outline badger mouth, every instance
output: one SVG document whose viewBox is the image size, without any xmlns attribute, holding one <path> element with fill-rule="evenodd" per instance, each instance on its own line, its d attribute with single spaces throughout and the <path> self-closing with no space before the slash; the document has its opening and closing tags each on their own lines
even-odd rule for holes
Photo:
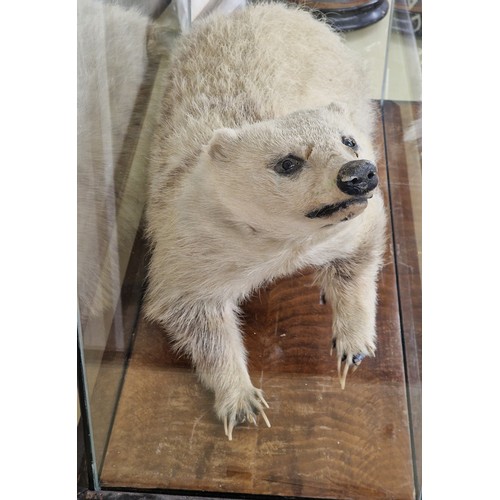
<svg viewBox="0 0 500 500">
<path fill-rule="evenodd" d="M 368 197 L 356 197 L 334 204 L 325 205 L 306 214 L 306 218 L 307 217 L 311 219 L 320 218 L 325 218 L 330 216 L 333 214 L 346 209 L 351 206 L 356 205 L 362 205 L 366 206 L 368 202 Z"/>
</svg>

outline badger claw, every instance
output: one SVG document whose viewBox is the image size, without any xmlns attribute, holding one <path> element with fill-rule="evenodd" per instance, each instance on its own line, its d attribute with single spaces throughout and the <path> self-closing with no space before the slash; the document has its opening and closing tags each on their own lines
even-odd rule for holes
<svg viewBox="0 0 500 500">
<path fill-rule="evenodd" d="M 338 372 L 339 380 L 342 390 L 346 389 L 345 388 L 346 376 L 347 378 L 348 371 L 351 364 L 350 360 L 347 360 L 347 356 L 346 355 L 340 356 L 342 355 L 338 355 L 337 360 L 337 368 Z M 345 362 L 344 367 L 342 371 L 342 362 Z"/>
<path fill-rule="evenodd" d="M 261 390 L 252 388 L 246 398 L 242 398 L 237 406 L 233 406 L 226 411 L 221 417 L 224 427 L 224 432 L 227 438 L 231 441 L 233 436 L 233 430 L 239 423 L 248 422 L 252 423 L 257 427 L 257 422 L 256 417 L 260 414 L 268 427 L 271 427 L 270 421 L 262 408 L 269 408 L 268 404 L 264 398 Z"/>
<path fill-rule="evenodd" d="M 352 367 L 351 372 L 352 373 L 357 369 L 362 361 L 367 355 L 363 353 L 352 354 L 347 354 L 340 348 L 337 355 L 337 369 L 340 383 L 342 390 L 344 390 L 347 376 L 349 371 L 349 368 Z M 333 356 L 333 349 L 337 349 L 337 343 L 336 339 L 332 339 L 332 345 L 330 351 L 330 355 Z M 341 364 L 345 362 L 344 366 Z"/>
</svg>

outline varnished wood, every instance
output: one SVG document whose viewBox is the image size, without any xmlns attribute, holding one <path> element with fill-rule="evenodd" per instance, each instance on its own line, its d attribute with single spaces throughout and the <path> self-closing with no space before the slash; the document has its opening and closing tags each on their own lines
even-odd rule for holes
<svg viewBox="0 0 500 500">
<path fill-rule="evenodd" d="M 337 11 L 341 12 L 349 10 L 357 10 L 375 7 L 379 0 L 330 0 L 332 1 L 324 0 L 296 0 L 296 3 L 313 7 L 319 9 L 325 9 Z"/>
<path fill-rule="evenodd" d="M 254 384 L 264 390 L 270 406 L 267 414 L 273 424 L 269 430 L 259 417 L 259 428 L 246 424 L 235 429 L 232 443 L 225 438 L 222 424 L 216 420 L 213 410 L 213 396 L 199 384 L 188 360 L 177 358 L 172 352 L 166 334 L 157 326 L 140 320 L 133 354 L 130 360 L 101 478 L 103 486 L 168 490 L 168 489 L 212 492 L 265 494 L 344 499 L 384 498 L 409 499 L 414 497 L 412 463 L 398 301 L 392 242 L 389 238 L 380 283 L 377 325 L 379 338 L 377 357 L 364 360 L 360 368 L 348 377 L 346 391 L 340 390 L 335 359 L 329 356 L 331 333 L 331 308 L 320 304 L 318 287 L 313 286 L 311 270 L 280 281 L 257 293 L 244 307 L 245 343 L 249 352 L 249 369 Z M 381 185 L 387 200 L 387 186 L 381 120 L 377 132 Z"/>
<path fill-rule="evenodd" d="M 329 24 L 333 26 L 335 30 L 342 31 L 348 31 L 360 29 L 368 26 L 379 21 L 386 15 L 389 10 L 389 5 L 388 0 L 302 0 L 289 0 L 302 6 L 311 9 L 314 15 L 325 20 Z"/>
<path fill-rule="evenodd" d="M 418 0 L 414 2 L 410 2 L 407 0 L 395 0 L 394 7 L 397 10 L 402 11 L 406 11 L 412 13 L 422 14 L 422 0 Z"/>
<path fill-rule="evenodd" d="M 99 370 L 94 388 L 90 397 L 90 407 L 92 411 L 92 427 L 97 467 L 102 467 L 107 440 L 113 420 L 115 405 L 120 393 L 120 389 L 129 348 L 137 319 L 145 274 L 145 245 L 139 234 L 133 245 L 121 292 L 120 304 L 113 320 L 104 352 L 85 349 L 85 358 L 87 363 L 92 363 L 95 356 L 99 363 Z"/>
<path fill-rule="evenodd" d="M 406 369 L 415 455 L 415 461 L 417 476 L 417 488 L 421 481 L 422 425 L 421 391 L 422 379 L 422 308 L 420 251 L 421 226 L 421 137 L 405 138 L 405 133 L 421 119 L 421 103 L 385 101 L 383 108 L 386 140 L 388 145 L 387 151 L 394 237 L 396 241 L 396 260 L 398 272 L 398 288 L 403 329 Z M 413 147 L 415 151 L 408 152 Z"/>
</svg>

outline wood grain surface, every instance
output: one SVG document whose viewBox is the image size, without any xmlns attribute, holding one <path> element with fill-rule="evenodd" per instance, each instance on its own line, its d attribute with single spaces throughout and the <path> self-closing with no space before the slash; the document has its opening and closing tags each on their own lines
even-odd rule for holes
<svg viewBox="0 0 500 500">
<path fill-rule="evenodd" d="M 421 103 L 385 101 L 383 109 L 386 142 L 391 146 L 387 148 L 387 161 L 389 176 L 393 227 L 396 252 L 395 259 L 398 272 L 398 291 L 404 343 L 405 361 L 412 431 L 417 490 L 420 488 L 422 477 L 422 304 L 421 281 L 421 242 L 422 222 L 421 218 L 422 202 L 421 151 L 421 137 L 418 130 L 421 117 Z"/>
<path fill-rule="evenodd" d="M 214 397 L 199 384 L 188 360 L 174 357 L 165 332 L 157 326 L 140 320 L 101 476 L 102 486 L 197 492 L 259 494 L 342 499 L 390 498 L 395 499 L 414 499 L 413 470 L 397 290 L 392 242 L 389 238 L 380 283 L 378 314 L 378 349 L 376 358 L 365 359 L 358 370 L 348 377 L 345 392 L 339 386 L 335 359 L 329 356 L 331 333 L 331 308 L 320 304 L 318 287 L 313 286 L 310 270 L 280 281 L 258 292 L 245 306 L 244 322 L 245 342 L 249 352 L 249 368 L 254 385 L 263 389 L 271 408 L 266 412 L 273 426 L 268 429 L 259 418 L 259 426 L 241 425 L 234 430 L 232 443 L 225 438 L 222 424 L 216 420 L 212 407 Z M 381 119 L 377 131 L 381 185 L 387 198 L 387 183 Z"/>
</svg>

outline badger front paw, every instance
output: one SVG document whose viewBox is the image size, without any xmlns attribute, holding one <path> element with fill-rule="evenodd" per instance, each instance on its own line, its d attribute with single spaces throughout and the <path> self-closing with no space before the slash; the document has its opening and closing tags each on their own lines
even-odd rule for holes
<svg viewBox="0 0 500 500">
<path fill-rule="evenodd" d="M 344 334 L 333 334 L 330 356 L 335 348 L 337 354 L 337 367 L 341 388 L 345 389 L 346 378 L 350 367 L 352 366 L 351 373 L 355 371 L 365 357 L 368 356 L 374 357 L 376 348 L 375 343 L 375 334 L 362 334 L 358 333 Z M 342 363 L 345 364 L 342 370 Z"/>
<path fill-rule="evenodd" d="M 235 426 L 240 423 L 249 422 L 257 425 L 257 417 L 260 414 L 268 427 L 272 427 L 265 413 L 263 408 L 270 408 L 264 398 L 262 390 L 251 386 L 243 389 L 240 388 L 222 392 L 216 395 L 215 409 L 218 417 L 223 421 L 225 434 L 232 441 L 232 433 Z"/>
</svg>

